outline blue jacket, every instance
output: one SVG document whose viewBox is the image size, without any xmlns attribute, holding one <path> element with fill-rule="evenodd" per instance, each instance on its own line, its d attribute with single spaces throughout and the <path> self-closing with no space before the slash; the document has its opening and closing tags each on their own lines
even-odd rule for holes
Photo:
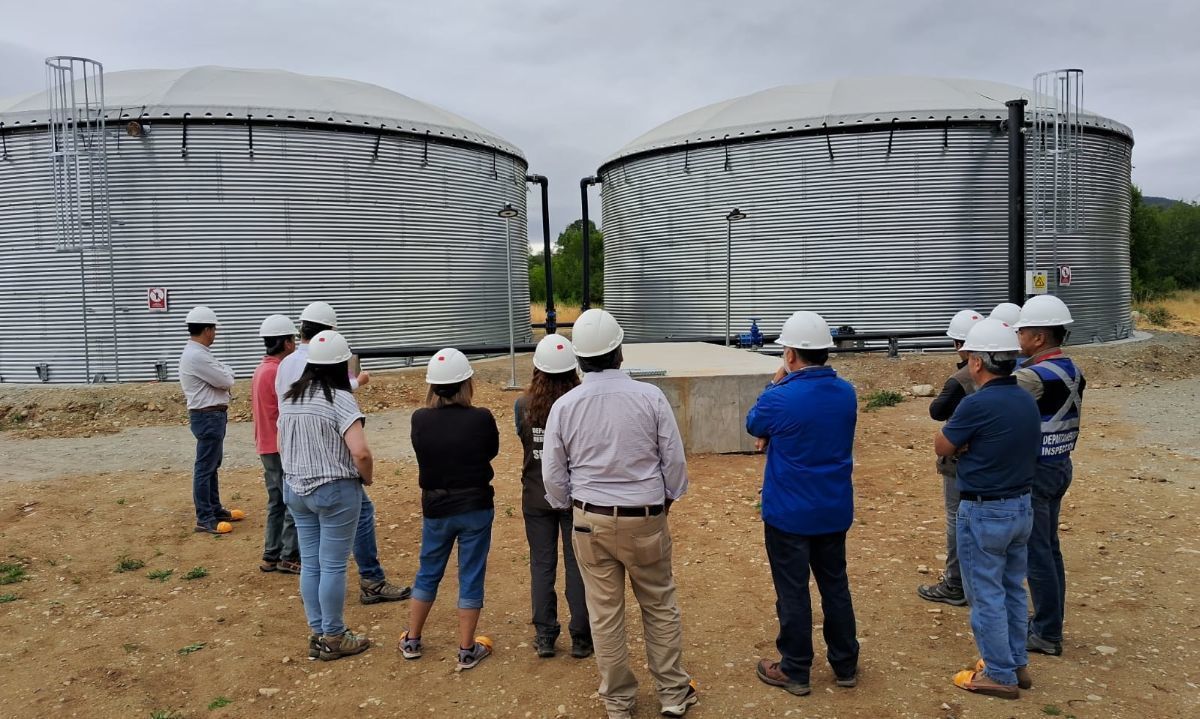
<svg viewBox="0 0 1200 719">
<path fill-rule="evenodd" d="M 792 534 L 817 535 L 847 531 L 853 522 L 852 454 L 857 415 L 857 401 L 853 385 L 838 377 L 832 367 L 807 368 L 790 374 L 765 390 L 747 416 L 747 432 L 756 437 L 769 439 L 762 502 L 762 520 L 775 528 Z"/>
</svg>

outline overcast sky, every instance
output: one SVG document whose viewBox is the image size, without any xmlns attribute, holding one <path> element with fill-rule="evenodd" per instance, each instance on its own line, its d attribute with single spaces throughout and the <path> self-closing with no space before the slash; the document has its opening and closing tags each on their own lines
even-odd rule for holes
<svg viewBox="0 0 1200 719">
<path fill-rule="evenodd" d="M 707 104 L 771 87 L 867 75 L 924 75 L 986 79 L 1030 87 L 1035 72 L 1062 67 L 1084 67 L 1087 108 L 1134 128 L 1134 180 L 1148 194 L 1200 201 L 1200 3 L 1195 0 L 1090 0 L 1001 3 L 970 0 L 843 0 L 839 2 L 728 0 L 465 1 L 407 2 L 396 0 L 202 0 L 112 3 L 62 1 L 51 3 L 7 3 L 0 29 L 0 96 L 43 89 L 43 57 L 60 54 L 83 55 L 103 62 L 107 70 L 215 65 L 280 69 L 373 82 L 462 115 L 524 149 L 532 171 L 550 176 L 553 232 L 579 216 L 578 181 L 629 140 L 678 115 Z M 541 240 L 536 221 L 529 239 Z"/>
</svg>

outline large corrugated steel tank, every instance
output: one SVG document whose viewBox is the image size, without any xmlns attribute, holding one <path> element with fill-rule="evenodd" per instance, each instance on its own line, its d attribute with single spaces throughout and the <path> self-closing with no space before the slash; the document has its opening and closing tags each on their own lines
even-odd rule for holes
<svg viewBox="0 0 1200 719">
<path fill-rule="evenodd" d="M 993 83 L 925 78 L 882 78 L 770 90 L 691 112 L 637 139 L 601 166 L 605 253 L 605 306 L 619 318 L 631 340 L 725 335 L 727 214 L 738 207 L 748 218 L 732 224 L 732 329 L 745 332 L 753 316 L 772 334 L 795 309 L 817 310 L 835 327 L 848 325 L 859 331 L 937 330 L 964 306 L 984 311 L 1007 299 L 1007 137 L 1000 124 L 1006 117 L 1005 100 L 1028 97 L 1028 90 Z M 1127 127 L 1088 113 L 1085 117 L 1080 195 L 1084 222 L 1082 231 L 1057 237 L 1058 264 L 1072 266 L 1073 284 L 1051 289 L 1069 304 L 1074 314 L 1072 342 L 1115 340 L 1130 335 L 1129 199 L 1132 135 Z M 1049 240 L 1039 239 L 1038 267 L 1054 274 Z M 1027 238 L 1027 260 L 1033 262 L 1033 235 Z"/>
<path fill-rule="evenodd" d="M 267 314 L 284 313 L 295 319 L 309 301 L 324 300 L 336 307 L 340 330 L 358 347 L 409 345 L 508 345 L 506 250 L 511 248 L 517 341 L 529 341 L 525 161 L 519 149 L 452 114 L 373 85 L 287 73 L 206 67 L 179 71 L 132 71 L 107 74 L 107 147 L 112 224 L 112 273 L 107 247 L 90 247 L 83 253 L 58 251 L 43 95 L 0 103 L 0 128 L 6 149 L 0 163 L 0 376 L 6 382 L 38 382 L 36 365 L 47 364 L 51 382 L 81 382 L 97 375 L 124 381 L 155 379 L 157 362 L 165 362 L 171 379 L 187 335 L 183 317 L 194 304 L 214 308 L 222 323 L 213 352 L 246 378 L 263 355 L 257 327 Z M 146 291 L 159 286 L 169 290 L 169 312 L 149 312 Z M 505 221 L 496 214 L 505 202 L 518 208 L 507 249 Z M 142 137 L 131 137 L 125 124 L 137 118 L 150 131 Z M 370 360 L 368 368 L 398 367 L 404 360 Z M 86 304 L 81 291 L 81 258 L 86 279 Z M 83 322 L 88 322 L 88 347 L 83 342 Z"/>
</svg>

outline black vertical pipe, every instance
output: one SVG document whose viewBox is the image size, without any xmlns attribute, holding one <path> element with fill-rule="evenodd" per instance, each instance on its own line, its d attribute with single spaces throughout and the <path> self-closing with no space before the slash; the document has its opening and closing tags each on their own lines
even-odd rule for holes
<svg viewBox="0 0 1200 719">
<path fill-rule="evenodd" d="M 1026 185 L 1025 168 L 1024 111 L 1027 101 L 1020 99 L 1006 102 L 1008 113 L 1007 127 L 1008 133 L 1008 301 L 1021 306 L 1025 298 L 1025 189 Z"/>
<path fill-rule="evenodd" d="M 544 266 L 546 301 L 546 320 L 545 325 L 547 334 L 552 334 L 556 332 L 557 327 L 553 285 L 552 262 L 552 249 L 550 235 L 550 221 L 548 203 L 548 178 L 541 175 L 530 174 L 526 176 L 528 182 L 539 184 L 541 191 L 541 203 L 544 258 Z"/>
<path fill-rule="evenodd" d="M 590 309 L 590 281 L 591 277 L 590 244 L 590 227 L 588 201 L 588 190 L 589 186 L 597 184 L 601 181 L 599 177 L 593 176 L 581 178 L 580 182 L 582 213 L 582 280 L 583 288 L 581 304 L 581 312 Z"/>
</svg>

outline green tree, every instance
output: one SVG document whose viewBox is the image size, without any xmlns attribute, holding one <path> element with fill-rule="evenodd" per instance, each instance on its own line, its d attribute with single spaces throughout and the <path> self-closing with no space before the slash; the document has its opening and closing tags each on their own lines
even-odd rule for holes
<svg viewBox="0 0 1200 719">
<path fill-rule="evenodd" d="M 1200 205 L 1180 201 L 1165 207 L 1145 204 L 1141 191 L 1135 186 L 1131 186 L 1130 255 L 1132 289 L 1137 301 L 1146 301 L 1182 288 L 1200 287 Z"/>
<path fill-rule="evenodd" d="M 561 304 L 578 305 L 582 304 L 582 246 L 583 242 L 582 221 L 578 220 L 569 225 L 559 236 L 554 244 L 552 261 L 555 301 Z M 603 233 L 589 220 L 590 229 L 591 287 L 590 299 L 593 304 L 603 304 Z M 530 254 L 529 275 L 531 301 L 536 303 L 545 302 L 544 260 L 541 253 Z"/>
</svg>

